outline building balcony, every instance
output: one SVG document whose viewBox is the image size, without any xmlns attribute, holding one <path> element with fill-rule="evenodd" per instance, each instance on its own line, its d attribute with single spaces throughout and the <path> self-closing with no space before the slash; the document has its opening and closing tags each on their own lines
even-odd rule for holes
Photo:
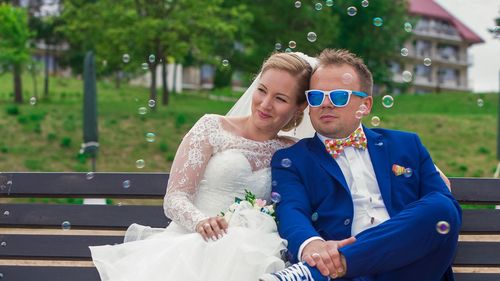
<svg viewBox="0 0 500 281">
<path fill-rule="evenodd" d="M 468 87 L 460 84 L 458 80 L 439 80 L 435 77 L 423 76 L 414 76 L 412 82 L 411 82 L 415 90 L 422 89 L 432 92 L 438 91 L 438 89 L 442 91 L 471 91 Z M 397 73 L 393 75 L 393 81 L 401 84 L 405 83 L 401 74 Z"/>
<path fill-rule="evenodd" d="M 427 28 L 429 29 L 415 29 L 413 32 L 414 35 L 425 38 L 434 39 L 440 39 L 441 41 L 450 42 L 461 42 L 463 41 L 461 37 L 457 34 L 456 34 L 449 32 L 445 32 L 439 31 L 435 29 Z"/>
</svg>

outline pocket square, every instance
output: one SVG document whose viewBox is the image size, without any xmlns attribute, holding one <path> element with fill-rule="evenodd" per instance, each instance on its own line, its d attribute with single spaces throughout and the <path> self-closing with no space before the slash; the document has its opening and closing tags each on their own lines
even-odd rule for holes
<svg viewBox="0 0 500 281">
<path fill-rule="evenodd" d="M 395 175 L 395 176 L 399 176 L 405 173 L 406 168 L 402 166 L 395 164 L 393 164 L 392 169 L 392 170 Z"/>
</svg>

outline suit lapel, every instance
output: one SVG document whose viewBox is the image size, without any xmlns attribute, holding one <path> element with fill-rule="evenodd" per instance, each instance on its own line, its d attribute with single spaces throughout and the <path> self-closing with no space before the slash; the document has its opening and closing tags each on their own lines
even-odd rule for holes
<svg viewBox="0 0 500 281">
<path fill-rule="evenodd" d="M 368 150 L 372 164 L 383 200 L 385 204 L 386 208 L 388 212 L 391 217 L 393 216 L 392 211 L 391 187 L 390 180 L 390 163 L 389 150 L 388 143 L 384 140 L 383 136 L 363 126 L 363 129 L 367 138 L 368 146 Z"/>
<path fill-rule="evenodd" d="M 341 184 L 346 191 L 350 194 L 349 188 L 348 187 L 344 176 L 338 164 L 337 163 L 326 150 L 325 146 L 316 134 L 313 138 L 309 140 L 308 145 L 309 150 L 316 156 L 316 158 L 322 167 Z"/>
</svg>

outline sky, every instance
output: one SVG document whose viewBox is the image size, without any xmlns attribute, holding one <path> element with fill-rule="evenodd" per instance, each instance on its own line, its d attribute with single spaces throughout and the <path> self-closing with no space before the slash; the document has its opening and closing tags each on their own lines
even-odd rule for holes
<svg viewBox="0 0 500 281">
<path fill-rule="evenodd" d="M 500 0 L 434 0 L 438 3 L 471 29 L 483 39 L 485 43 L 472 45 L 469 49 L 469 56 L 472 56 L 473 65 L 469 67 L 469 86 L 475 92 L 500 92 L 500 39 L 494 39 L 491 33 L 488 32 L 488 28 L 493 28 L 495 25 L 495 18 L 500 16 Z"/>
</svg>

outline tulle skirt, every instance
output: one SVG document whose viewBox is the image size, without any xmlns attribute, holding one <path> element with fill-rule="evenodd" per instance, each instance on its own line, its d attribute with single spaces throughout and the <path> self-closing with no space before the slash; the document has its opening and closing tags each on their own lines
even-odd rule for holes
<svg viewBox="0 0 500 281">
<path fill-rule="evenodd" d="M 283 269 L 285 265 L 281 257 L 281 253 L 286 250 L 286 241 L 279 237 L 274 220 L 270 216 L 253 209 L 249 209 L 234 212 L 229 223 L 228 233 L 218 240 L 205 242 L 199 233 L 188 233 L 181 227 L 173 223 L 165 229 L 155 229 L 134 224 L 127 231 L 125 243 L 116 245 L 94 246 L 90 247 L 94 263 L 99 272 L 102 281 L 169 281 L 173 280 L 198 281 L 256 281 L 262 274 L 277 271 Z"/>
</svg>

